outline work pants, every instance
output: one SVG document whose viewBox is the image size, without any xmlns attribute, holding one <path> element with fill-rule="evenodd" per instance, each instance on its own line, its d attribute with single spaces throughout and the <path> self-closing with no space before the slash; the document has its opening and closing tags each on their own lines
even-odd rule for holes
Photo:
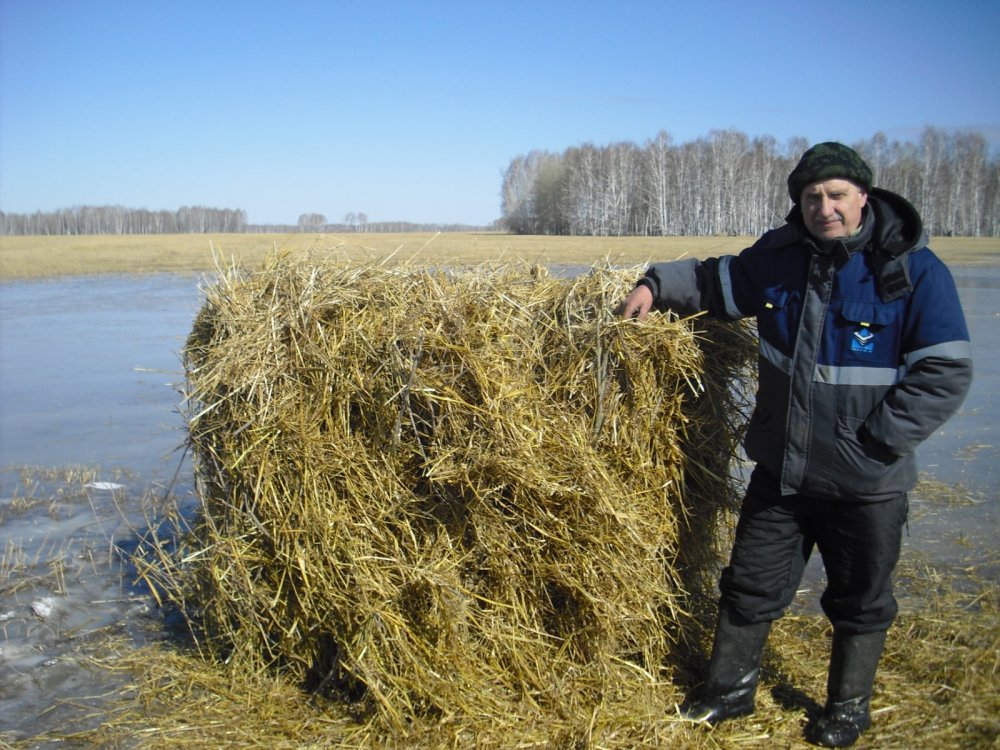
<svg viewBox="0 0 1000 750">
<path fill-rule="evenodd" d="M 781 616 L 792 601 L 814 547 L 820 551 L 828 583 L 819 602 L 837 632 L 864 633 L 887 630 L 899 610 L 892 589 L 891 575 L 899 559 L 902 531 L 906 521 L 908 505 L 906 493 L 890 500 L 873 503 L 823 499 L 799 495 L 781 496 L 777 479 L 759 466 L 753 472 L 742 507 L 730 560 L 720 579 L 721 604 L 749 623 L 772 621 Z"/>
</svg>

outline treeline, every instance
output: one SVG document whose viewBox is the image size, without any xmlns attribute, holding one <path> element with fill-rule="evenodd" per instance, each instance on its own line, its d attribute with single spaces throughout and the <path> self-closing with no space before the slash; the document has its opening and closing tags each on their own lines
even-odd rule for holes
<svg viewBox="0 0 1000 750">
<path fill-rule="evenodd" d="M 536 150 L 513 158 L 502 180 L 502 227 L 517 234 L 617 235 L 757 235 L 782 223 L 790 207 L 785 178 L 811 143 L 798 137 L 781 146 L 771 137 L 750 138 L 739 130 L 713 131 L 707 137 L 677 145 L 666 131 L 640 146 L 626 141 L 603 146 L 587 144 L 567 149 L 561 154 Z M 917 142 L 889 141 L 883 133 L 853 145 L 873 168 L 875 185 L 902 194 L 918 208 L 931 235 L 1000 236 L 1000 158 L 990 154 L 985 138 L 977 132 L 952 132 L 926 127 Z"/>
<path fill-rule="evenodd" d="M 344 217 L 342 222 L 331 222 L 322 213 L 308 213 L 300 215 L 296 225 L 272 224 L 250 225 L 247 232 L 280 233 L 294 232 L 339 234 L 350 233 L 392 233 L 415 232 L 459 232 L 480 231 L 491 228 L 499 229 L 499 219 L 489 227 L 452 223 L 419 223 L 403 221 L 370 221 L 366 213 L 360 212 L 348 212 Z"/>
<path fill-rule="evenodd" d="M 239 233 L 247 231 L 247 217 L 245 211 L 238 209 L 220 209 L 197 206 L 181 208 L 175 211 L 126 208 L 122 206 L 80 206 L 48 212 L 37 211 L 31 214 L 8 214 L 0 211 L 0 235 L 79 235 L 102 234 L 122 235 L 133 234 L 219 233 Z"/>
<path fill-rule="evenodd" d="M 280 234 L 297 232 L 327 234 L 370 233 L 461 232 L 469 232 L 493 230 L 500 231 L 500 220 L 488 226 L 462 224 L 420 223 L 401 221 L 385 221 L 367 222 L 363 224 L 351 223 L 325 223 L 304 228 L 299 224 L 252 224 L 247 226 L 246 232 L 252 233 Z"/>
<path fill-rule="evenodd" d="M 417 223 L 402 221 L 369 222 L 365 214 L 348 214 L 342 223 L 331 223 L 321 214 L 302 214 L 296 224 L 248 224 L 246 212 L 240 209 L 218 209 L 202 207 L 183 207 L 175 211 L 162 210 L 132 209 L 119 206 L 81 206 L 49 212 L 38 211 L 31 214 L 8 214 L 0 211 L 0 235 L 99 235 L 103 234 L 126 235 L 193 233 L 282 233 L 311 232 L 315 233 L 414 232 L 447 232 L 476 231 L 499 226 L 483 227 L 460 224 Z"/>
</svg>

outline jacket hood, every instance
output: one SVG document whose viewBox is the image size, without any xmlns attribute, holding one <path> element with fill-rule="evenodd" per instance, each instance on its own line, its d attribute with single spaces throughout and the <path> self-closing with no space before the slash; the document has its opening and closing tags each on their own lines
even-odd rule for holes
<svg viewBox="0 0 1000 750">
<path fill-rule="evenodd" d="M 902 196 L 880 188 L 873 188 L 869 195 L 868 203 L 875 217 L 874 240 L 876 247 L 886 250 L 893 257 L 908 251 L 918 249 L 928 244 L 928 238 L 920 216 L 916 209 Z"/>
</svg>

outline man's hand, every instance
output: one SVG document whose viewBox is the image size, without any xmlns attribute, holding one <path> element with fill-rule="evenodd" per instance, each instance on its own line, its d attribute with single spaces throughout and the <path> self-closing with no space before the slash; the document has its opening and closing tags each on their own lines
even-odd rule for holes
<svg viewBox="0 0 1000 750">
<path fill-rule="evenodd" d="M 651 290 L 644 284 L 638 284 L 626 298 L 622 304 L 621 311 L 621 316 L 626 319 L 633 318 L 640 320 L 645 320 L 653 304 L 653 298 Z"/>
</svg>

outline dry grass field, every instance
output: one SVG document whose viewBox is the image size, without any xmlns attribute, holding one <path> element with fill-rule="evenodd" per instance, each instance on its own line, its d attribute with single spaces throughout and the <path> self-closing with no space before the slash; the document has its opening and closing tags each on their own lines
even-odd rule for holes
<svg viewBox="0 0 1000 750">
<path fill-rule="evenodd" d="M 485 233 L 291 234 L 251 234 L 112 236 L 37 236 L 0 238 L 0 281 L 68 275 L 209 271 L 217 266 L 215 256 L 253 269 L 272 251 L 343 258 L 365 264 L 385 260 L 419 264 L 473 265 L 508 260 L 544 265 L 588 265 L 605 260 L 617 265 L 633 265 L 690 255 L 704 257 L 738 251 L 754 240 L 748 237 L 599 237 L 523 236 Z M 1000 262 L 1000 238 L 941 238 L 934 238 L 930 246 L 946 261 L 953 264 L 992 264 Z"/>
</svg>

